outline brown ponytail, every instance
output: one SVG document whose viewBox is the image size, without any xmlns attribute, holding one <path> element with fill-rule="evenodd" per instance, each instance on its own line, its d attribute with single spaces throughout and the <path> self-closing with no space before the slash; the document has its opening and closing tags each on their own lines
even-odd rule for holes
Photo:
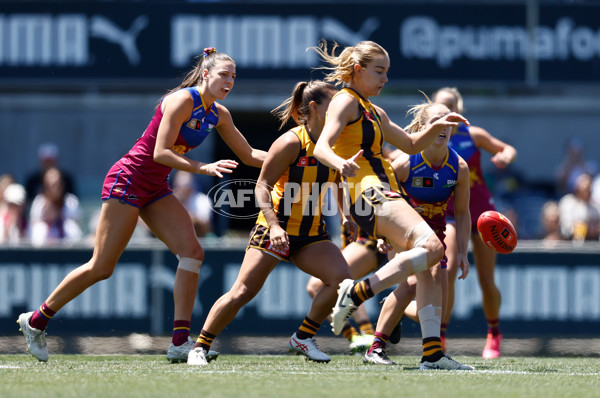
<svg viewBox="0 0 600 398">
<path fill-rule="evenodd" d="M 337 91 L 335 87 L 328 83 L 318 80 L 317 81 L 303 82 L 297 83 L 290 97 L 285 100 L 281 105 L 272 110 L 272 114 L 276 116 L 281 122 L 280 129 L 284 128 L 288 121 L 293 118 L 297 125 L 305 124 L 310 115 L 309 105 L 311 101 L 321 104 L 324 99 L 329 97 L 330 94 Z"/>
</svg>

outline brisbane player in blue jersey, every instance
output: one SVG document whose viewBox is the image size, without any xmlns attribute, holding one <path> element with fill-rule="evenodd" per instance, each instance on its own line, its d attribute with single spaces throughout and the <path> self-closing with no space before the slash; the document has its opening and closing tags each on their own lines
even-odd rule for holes
<svg viewBox="0 0 600 398">
<path fill-rule="evenodd" d="M 467 256 L 471 222 L 469 211 L 469 170 L 465 161 L 453 150 L 448 147 L 451 131 L 451 127 L 441 132 L 432 144 L 421 152 L 413 155 L 401 154 L 392 164 L 403 193 L 418 212 L 434 231 L 439 239 L 444 242 L 446 225 L 447 203 L 453 195 L 455 203 L 455 212 L 457 231 L 458 263 L 463 271 L 461 278 L 467 277 L 469 266 Z M 374 343 L 364 358 L 364 362 L 388 365 L 394 363 L 386 356 L 385 349 L 390 334 L 406 309 L 420 289 L 428 291 L 442 290 L 442 305 L 433 309 L 441 315 L 444 307 L 447 288 L 446 255 L 441 261 L 431 269 L 412 276 L 398 286 L 385 300 L 377 325 Z M 413 121 L 406 129 L 411 132 L 420 131 L 450 112 L 446 106 L 430 102 L 414 106 L 409 112 L 414 115 Z M 473 369 L 470 365 L 448 366 L 427 360 L 427 347 L 433 348 L 437 342 L 424 339 L 424 353 L 420 368 L 424 370 L 437 369 L 453 369 L 468 370 Z M 441 316 L 431 320 L 422 320 L 421 327 L 423 336 L 430 334 L 427 328 L 439 328 L 441 321 Z M 419 320 L 419 312 L 413 308 L 412 315 L 413 319 Z M 448 365 L 454 365 L 455 361 L 446 356 Z"/>
<path fill-rule="evenodd" d="M 18 321 L 30 353 L 41 361 L 48 361 L 45 332 L 49 321 L 61 308 L 94 284 L 111 276 L 134 231 L 140 216 L 150 229 L 177 257 L 179 261 L 175 277 L 174 292 L 174 316 L 173 339 L 166 356 L 174 362 L 187 360 L 187 355 L 194 343 L 189 338 L 192 310 L 196 295 L 200 268 L 204 258 L 204 252 L 197 239 L 190 216 L 181 202 L 174 196 L 168 182 L 169 173 L 174 169 L 220 177 L 233 171 L 238 163 L 233 160 L 219 160 L 213 163 L 203 163 L 184 156 L 188 151 L 201 144 L 208 135 L 217 133 L 245 164 L 260 167 L 267 152 L 252 148 L 234 124 L 230 112 L 216 100 L 224 100 L 233 87 L 236 76 L 236 64 L 232 58 L 211 48 L 207 48 L 194 67 L 186 76 L 180 85 L 162 97 L 150 124 L 128 153 L 115 163 L 106 176 L 102 192 L 102 207 L 97 229 L 95 247 L 90 261 L 71 271 L 36 311 L 20 314 Z"/>
<path fill-rule="evenodd" d="M 483 174 L 481 164 L 481 149 L 493 155 L 490 160 L 495 167 L 504 168 L 514 161 L 517 155 L 516 148 L 494 137 L 482 127 L 461 125 L 453 129 L 449 144 L 468 164 L 470 173 L 470 209 L 472 224 L 471 238 L 474 263 L 476 267 L 478 279 L 482 292 L 482 305 L 488 328 L 486 344 L 482 353 L 483 358 L 490 359 L 499 357 L 502 337 L 500 330 L 500 317 L 501 295 L 494 279 L 494 273 L 496 261 L 496 252 L 486 246 L 480 237 L 476 227 L 478 217 L 484 212 L 490 210 L 496 210 L 492 196 L 487 187 Z M 448 204 L 449 213 L 447 230 L 448 262 L 448 305 L 442 320 L 442 340 L 445 344 L 445 332 L 450 319 L 454 301 L 454 284 L 457 272 L 456 263 L 456 249 L 453 236 L 457 233 L 452 217 L 454 212 L 452 200 Z M 463 99 L 459 91 L 452 87 L 444 87 L 434 93 L 432 100 L 445 105 L 453 112 L 463 112 Z"/>
</svg>

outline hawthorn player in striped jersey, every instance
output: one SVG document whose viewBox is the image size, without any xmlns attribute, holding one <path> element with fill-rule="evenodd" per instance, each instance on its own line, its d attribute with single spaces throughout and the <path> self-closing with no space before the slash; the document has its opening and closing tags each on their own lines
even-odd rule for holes
<svg viewBox="0 0 600 398">
<path fill-rule="evenodd" d="M 337 297 L 336 287 L 343 280 L 349 277 L 348 266 L 338 247 L 332 242 L 326 231 L 321 211 L 323 196 L 337 178 L 337 173 L 320 162 L 312 154 L 325 121 L 326 111 L 332 96 L 337 91 L 332 85 L 319 81 L 297 83 L 291 97 L 283 103 L 278 114 L 283 126 L 292 117 L 299 125 L 285 133 L 275 141 L 269 150 L 258 180 L 255 191 L 261 210 L 251 234 L 250 241 L 237 278 L 229 292 L 220 297 L 211 308 L 194 348 L 188 356 L 188 365 L 206 365 L 209 351 L 213 340 L 235 317 L 238 311 L 259 292 L 271 271 L 283 260 L 292 262 L 305 272 L 322 280 L 324 285 L 314 298 L 309 312 L 288 343 L 288 350 L 318 362 L 329 362 L 331 358 L 319 349 L 314 338 L 323 321 L 327 318 Z"/>
</svg>

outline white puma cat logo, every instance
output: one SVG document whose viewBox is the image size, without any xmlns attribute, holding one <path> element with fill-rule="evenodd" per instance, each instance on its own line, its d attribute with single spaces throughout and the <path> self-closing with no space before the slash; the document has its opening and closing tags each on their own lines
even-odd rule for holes
<svg viewBox="0 0 600 398">
<path fill-rule="evenodd" d="M 127 57 L 131 65 L 135 65 L 139 64 L 141 57 L 136 45 L 136 40 L 140 33 L 149 23 L 149 18 L 145 15 L 140 16 L 135 19 L 128 30 L 123 30 L 113 22 L 105 17 L 98 15 L 94 15 L 91 19 L 91 35 L 119 45 Z"/>
<path fill-rule="evenodd" d="M 341 44 L 354 45 L 361 41 L 367 40 L 370 35 L 379 27 L 380 23 L 377 17 L 371 17 L 364 21 L 359 31 L 358 32 L 354 32 L 337 20 L 332 18 L 324 18 L 322 22 L 323 22 L 322 32 L 325 37 L 333 39 Z"/>
</svg>

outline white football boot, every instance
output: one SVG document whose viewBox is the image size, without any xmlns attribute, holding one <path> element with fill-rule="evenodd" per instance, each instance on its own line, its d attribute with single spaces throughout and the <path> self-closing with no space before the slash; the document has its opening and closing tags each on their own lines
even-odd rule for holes
<svg viewBox="0 0 600 398">
<path fill-rule="evenodd" d="M 28 324 L 34 312 L 21 313 L 17 321 L 20 326 L 20 330 L 25 337 L 28 351 L 37 359 L 44 362 L 48 361 L 49 356 L 46 344 L 46 332 L 32 327 Z"/>
<path fill-rule="evenodd" d="M 310 360 L 317 362 L 328 362 L 332 359 L 329 356 L 321 351 L 313 338 L 303 339 L 299 339 L 295 332 L 290 339 L 288 343 L 288 349 L 290 352 L 294 352 L 298 355 L 304 355 Z"/>
</svg>

